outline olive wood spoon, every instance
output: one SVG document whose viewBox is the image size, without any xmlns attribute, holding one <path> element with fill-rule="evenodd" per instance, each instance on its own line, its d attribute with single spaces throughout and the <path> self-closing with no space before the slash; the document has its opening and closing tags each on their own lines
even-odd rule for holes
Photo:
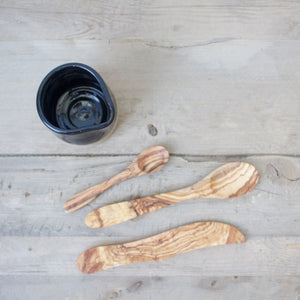
<svg viewBox="0 0 300 300">
<path fill-rule="evenodd" d="M 200 222 L 183 226 L 140 240 L 123 244 L 119 244 L 95 247 L 85 251 L 78 256 L 77 261 L 77 266 L 80 271 L 84 273 L 92 273 L 118 266 L 132 263 L 148 261 L 162 261 L 178 254 L 205 247 L 246 242 L 245 236 L 233 226 L 226 224 L 215 222 Z"/>
<path fill-rule="evenodd" d="M 64 210 L 68 213 L 73 212 L 81 208 L 89 203 L 99 196 L 102 193 L 111 187 L 123 181 L 131 178 L 153 173 L 161 169 L 168 161 L 169 157 L 169 153 L 164 147 L 160 146 L 155 146 L 150 148 L 149 148 L 141 153 L 121 172 L 104 182 L 100 183 L 85 190 L 75 195 L 65 202 L 64 206 Z"/>
<path fill-rule="evenodd" d="M 85 219 L 86 225 L 92 228 L 98 228 L 105 227 L 120 223 L 175 203 L 190 199 L 201 198 L 221 198 L 219 199 L 238 197 L 247 193 L 253 189 L 257 183 L 259 179 L 258 171 L 250 164 L 242 162 L 232 162 L 224 165 L 218 168 L 199 182 L 185 188 L 170 192 L 128 201 L 121 202 L 96 209 L 88 214 Z"/>
</svg>

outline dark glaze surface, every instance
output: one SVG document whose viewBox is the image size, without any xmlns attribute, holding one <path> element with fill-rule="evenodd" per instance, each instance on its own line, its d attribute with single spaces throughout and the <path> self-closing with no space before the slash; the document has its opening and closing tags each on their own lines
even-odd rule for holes
<svg viewBox="0 0 300 300">
<path fill-rule="evenodd" d="M 37 109 L 42 122 L 60 138 L 67 142 L 75 144 L 86 144 L 94 142 L 106 136 L 113 128 L 116 118 L 116 105 L 114 100 L 100 75 L 93 69 L 85 65 L 77 63 L 70 63 L 58 67 L 51 71 L 43 80 L 39 88 L 37 96 Z"/>
</svg>

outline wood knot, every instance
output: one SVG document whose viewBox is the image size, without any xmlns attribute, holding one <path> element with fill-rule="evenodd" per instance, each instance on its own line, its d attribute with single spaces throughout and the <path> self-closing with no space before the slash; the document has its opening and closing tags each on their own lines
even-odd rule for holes
<svg viewBox="0 0 300 300">
<path fill-rule="evenodd" d="M 157 129 L 154 125 L 150 124 L 146 127 L 148 127 L 148 133 L 152 136 L 156 136 L 158 134 L 158 130 Z"/>
</svg>

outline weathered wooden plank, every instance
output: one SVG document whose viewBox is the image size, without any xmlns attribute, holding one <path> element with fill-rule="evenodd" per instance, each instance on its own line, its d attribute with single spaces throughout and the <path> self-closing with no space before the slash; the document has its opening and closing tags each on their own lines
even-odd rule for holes
<svg viewBox="0 0 300 300">
<path fill-rule="evenodd" d="M 77 0 L 72 1 L 72 6 L 70 0 L 64 1 L 65 2 L 56 1 L 49 3 L 42 0 L 23 0 L 22 2 L 18 2 L 18 0 L 1 0 L 0 4 L 2 8 L 6 8 L 23 9 L 35 12 L 56 12 L 60 13 L 64 12 L 68 13 L 102 13 L 111 11 L 112 15 L 116 9 L 116 13 L 124 12 L 122 14 L 133 12 L 135 8 L 152 9 L 162 10 L 167 9 L 214 7 L 254 7 L 296 7 L 300 5 L 297 0 L 274 0 L 271 2 L 268 0 L 246 0 L 242 2 L 238 0 L 216 0 L 206 1 L 190 0 L 183 2 L 180 0 L 164 0 L 163 2 L 158 0 L 148 1 L 139 1 L 123 0 L 125 1 L 113 0 L 108 2 L 101 0 L 98 1 L 88 0 L 81 1 Z"/>
<path fill-rule="evenodd" d="M 0 195 L 0 232 L 2 236 L 97 236 L 104 238 L 109 236 L 126 239 L 142 238 L 189 223 L 200 221 L 210 220 L 233 224 L 247 236 L 280 236 L 299 235 L 300 229 L 300 221 L 299 214 L 300 208 L 299 195 L 300 159 L 291 157 L 265 156 L 218 158 L 218 161 L 203 157 L 171 157 L 169 162 L 163 169 L 156 173 L 126 181 L 110 189 L 100 196 L 88 206 L 72 214 L 66 214 L 63 209 L 63 203 L 75 193 L 104 180 L 117 173 L 126 166 L 132 160 L 133 156 L 122 157 L 12 157 L 0 158 L 0 180 L 1 184 Z M 239 198 L 225 200 L 211 199 L 195 199 L 176 204 L 115 226 L 99 229 L 88 228 L 84 223 L 84 218 L 89 212 L 98 207 L 116 202 L 169 191 L 187 186 L 199 180 L 216 168 L 229 161 L 241 160 L 252 163 L 258 170 L 260 175 L 260 181 L 255 189 L 249 194 Z"/>
<path fill-rule="evenodd" d="M 249 276 L 270 276 L 274 275 L 289 276 L 300 276 L 300 236 L 278 237 L 253 237 L 248 237 L 247 243 L 211 247 L 197 250 L 178 255 L 162 262 L 143 262 L 121 266 L 89 275 L 101 277 L 128 276 Z M 77 256 L 85 250 L 98 245 L 111 244 L 115 242 L 115 237 L 100 238 L 102 237 L 1 237 L 0 254 L 0 275 L 25 275 L 54 276 L 66 276 L 70 275 L 81 276 L 82 274 L 76 267 Z"/>
<path fill-rule="evenodd" d="M 156 42 L 196 43 L 203 40 L 220 39 L 299 39 L 298 25 L 300 21 L 300 7 L 298 2 L 294 1 L 246 1 L 242 3 L 238 1 L 204 1 L 200 2 L 195 0 L 181 1 L 91 1 L 50 1 L 21 1 L 1 1 L 1 8 L 0 12 L 1 24 L 6 30 L 1 30 L 0 40 L 25 40 L 32 39 L 36 40 L 59 39 L 111 39 L 126 38 L 141 39 Z"/>
<path fill-rule="evenodd" d="M 133 154 L 156 143 L 167 146 L 172 153 L 196 155 L 272 154 L 284 154 L 299 155 L 300 143 L 300 134 L 298 118 L 300 111 L 299 91 L 300 67 L 300 41 L 247 41 L 243 40 L 175 49 L 154 46 L 137 41 L 118 41 L 109 43 L 105 41 L 69 41 L 1 42 L 0 53 L 3 60 L 0 76 L 3 87 L 1 107 L 0 132 L 1 136 L 0 147 L 0 154 L 55 154 L 59 153 L 74 154 Z M 71 60 L 75 60 L 87 63 L 101 73 L 118 100 L 120 113 L 119 124 L 114 134 L 106 142 L 81 147 L 69 145 L 59 140 L 42 124 L 37 115 L 35 107 L 35 95 L 40 82 L 49 70 L 58 65 Z M 153 124 L 159 132 L 156 136 L 149 135 L 148 124 Z M 23 92 L 16 95 L 16 88 Z"/>
<path fill-rule="evenodd" d="M 92 276 L 66 276 L 62 277 L 36 276 L 32 275 L 26 276 L 14 276 L 0 277 L 2 285 L 0 292 L 1 299 L 30 299 L 34 300 L 59 298 L 70 299 L 96 299 L 106 300 L 119 298 L 132 300 L 149 299 L 165 300 L 166 299 L 180 300 L 189 299 L 208 299 L 212 300 L 229 299 L 240 299 L 251 300 L 255 299 L 276 300 L 288 299 L 295 300 L 299 297 L 299 277 L 242 277 L 238 276 L 222 277 L 216 276 L 210 277 L 186 276 L 178 277 L 174 276 L 170 277 L 152 276 L 114 276 L 114 278 L 103 276 L 101 278 Z"/>
</svg>

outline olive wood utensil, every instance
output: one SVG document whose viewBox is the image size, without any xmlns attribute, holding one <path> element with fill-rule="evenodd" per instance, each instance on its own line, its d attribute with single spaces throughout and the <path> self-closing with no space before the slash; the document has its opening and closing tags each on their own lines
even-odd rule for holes
<svg viewBox="0 0 300 300">
<path fill-rule="evenodd" d="M 96 209 L 88 214 L 85 219 L 86 225 L 92 228 L 98 228 L 105 227 L 120 223 L 175 203 L 190 199 L 201 198 L 221 198 L 219 199 L 238 197 L 244 195 L 253 189 L 256 185 L 259 179 L 258 171 L 250 164 L 243 162 L 234 162 L 223 165 L 198 182 L 185 188 L 170 192 L 128 201 L 121 202 Z"/>
<path fill-rule="evenodd" d="M 148 261 L 162 261 L 178 254 L 205 247 L 246 242 L 246 238 L 241 232 L 231 225 L 215 222 L 201 222 L 194 223 L 180 227 L 140 240 L 123 244 L 119 244 L 95 247 L 85 251 L 78 256 L 77 261 L 77 266 L 80 271 L 84 273 L 92 273 L 118 266 L 132 263 Z"/>
<path fill-rule="evenodd" d="M 100 183 L 85 190 L 75 195 L 65 202 L 64 206 L 64 210 L 68 213 L 73 212 L 81 208 L 89 203 L 99 196 L 102 193 L 111 187 L 123 181 L 131 178 L 153 173 L 161 169 L 168 161 L 169 157 L 169 153 L 164 147 L 160 146 L 155 146 L 150 148 L 149 148 L 141 153 L 121 172 L 104 182 Z"/>
</svg>

